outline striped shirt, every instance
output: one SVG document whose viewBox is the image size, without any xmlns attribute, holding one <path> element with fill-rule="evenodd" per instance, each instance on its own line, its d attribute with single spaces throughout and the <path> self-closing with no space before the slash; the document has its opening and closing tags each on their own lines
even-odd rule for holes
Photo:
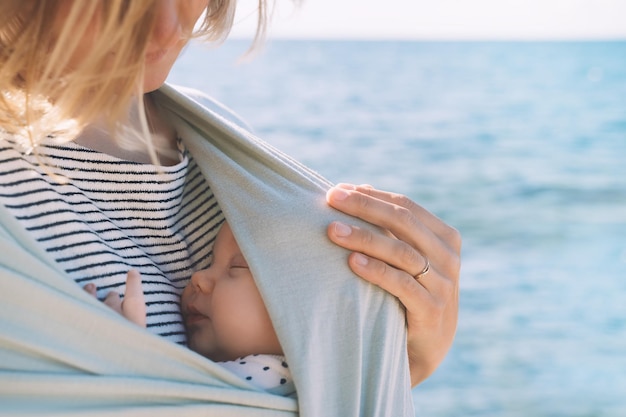
<svg viewBox="0 0 626 417">
<path fill-rule="evenodd" d="M 9 139 L 0 143 L 0 200 L 23 226 L 81 287 L 90 282 L 96 285 L 100 299 L 113 289 L 123 295 L 127 271 L 134 268 L 141 273 L 147 308 L 147 325 L 149 330 L 174 342 L 185 344 L 185 334 L 179 307 L 179 296 L 194 270 L 206 268 L 210 264 L 212 245 L 223 216 L 210 188 L 193 159 L 180 144 L 180 163 L 163 167 L 126 161 L 70 143 L 64 144 L 47 143 L 40 146 L 35 154 L 24 154 Z"/>
</svg>

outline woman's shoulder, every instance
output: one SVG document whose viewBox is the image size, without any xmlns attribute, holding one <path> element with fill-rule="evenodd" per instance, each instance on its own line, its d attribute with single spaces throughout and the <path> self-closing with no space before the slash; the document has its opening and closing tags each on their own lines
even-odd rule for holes
<svg viewBox="0 0 626 417">
<path fill-rule="evenodd" d="M 244 119 L 231 109 L 211 96 L 197 89 L 178 85 L 170 85 L 170 87 L 200 103 L 205 107 L 229 121 L 248 131 L 252 130 L 249 124 Z"/>
</svg>

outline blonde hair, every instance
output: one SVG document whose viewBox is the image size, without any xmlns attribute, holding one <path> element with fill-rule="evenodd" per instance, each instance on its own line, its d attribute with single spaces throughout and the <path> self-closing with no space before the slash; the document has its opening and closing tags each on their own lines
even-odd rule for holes
<svg viewBox="0 0 626 417">
<path fill-rule="evenodd" d="M 50 136 L 64 140 L 72 140 L 86 125 L 102 119 L 114 130 L 125 123 L 132 98 L 142 96 L 144 60 L 139 58 L 144 56 L 155 20 L 156 0 L 1 0 L 0 5 L 0 133 L 20 141 L 26 150 L 35 149 L 42 140 Z M 236 0 L 208 0 L 202 21 L 189 36 L 215 42 L 223 41 L 232 28 Z M 255 43 L 264 37 L 266 23 L 266 0 L 259 0 L 259 20 Z M 90 40 L 88 51 L 80 51 L 80 60 L 73 59 L 84 37 Z M 142 120 L 143 131 L 148 129 L 141 100 L 137 100 Z"/>
</svg>

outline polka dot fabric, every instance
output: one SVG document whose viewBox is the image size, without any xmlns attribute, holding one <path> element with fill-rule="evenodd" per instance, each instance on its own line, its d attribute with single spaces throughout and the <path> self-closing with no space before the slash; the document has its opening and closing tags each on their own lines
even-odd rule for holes
<svg viewBox="0 0 626 417">
<path fill-rule="evenodd" d="M 230 371 L 257 387 L 277 395 L 288 396 L 295 396 L 295 387 L 288 366 L 283 356 L 258 354 L 259 355 L 249 355 L 233 361 L 217 362 Z"/>
</svg>

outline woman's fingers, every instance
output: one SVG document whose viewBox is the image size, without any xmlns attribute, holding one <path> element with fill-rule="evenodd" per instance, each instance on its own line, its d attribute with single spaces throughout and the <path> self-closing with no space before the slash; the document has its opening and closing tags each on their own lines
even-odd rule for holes
<svg viewBox="0 0 626 417">
<path fill-rule="evenodd" d="M 335 243 L 347 249 L 374 257 L 398 269 L 409 272 L 415 271 L 416 275 L 426 266 L 426 258 L 420 252 L 410 245 L 403 241 L 387 235 L 380 231 L 374 231 L 356 226 L 352 226 L 339 222 L 334 222 L 329 225 L 328 233 L 329 238 Z"/>
<path fill-rule="evenodd" d="M 417 255 L 411 252 L 411 248 L 424 256 L 428 257 L 431 262 L 445 268 L 450 275 L 457 275 L 460 267 L 460 262 L 450 262 L 460 251 L 461 242 L 459 233 L 432 214 L 406 197 L 401 195 L 377 190 L 367 186 L 354 186 L 342 184 L 328 191 L 327 198 L 329 204 L 339 210 L 379 226 L 390 232 L 400 241 L 406 243 L 407 247 L 403 248 L 395 244 L 394 249 L 401 249 L 400 255 L 408 259 L 413 258 L 416 262 L 412 265 L 396 265 L 413 275 L 419 273 L 424 265 L 424 261 Z M 343 243 L 351 242 L 351 250 L 357 250 L 354 238 L 344 237 Z M 390 256 L 397 260 L 399 255 L 395 253 Z M 387 234 L 381 230 L 380 235 Z M 387 256 L 384 260 L 390 261 Z"/>
<path fill-rule="evenodd" d="M 432 300 L 432 292 L 439 281 L 435 279 L 430 281 L 416 282 L 415 278 L 411 276 L 404 271 L 392 267 L 387 263 L 371 257 L 356 252 L 351 254 L 348 261 L 351 268 L 355 273 L 365 280 L 380 287 L 391 294 L 398 298 L 408 310 L 412 310 L 416 306 Z M 429 274 L 434 272 L 431 270 Z"/>
<path fill-rule="evenodd" d="M 366 228 L 334 222 L 328 226 L 328 236 L 334 243 L 354 252 L 349 255 L 349 265 L 356 274 L 397 297 L 406 308 L 408 332 L 408 351 L 413 385 L 417 384 L 433 372 L 443 359 L 453 341 L 457 323 L 461 238 L 457 231 L 420 206 L 404 196 L 375 189 L 369 186 L 356 186 L 341 184 L 328 191 L 327 200 L 331 206 L 345 213 L 360 218 L 380 228 Z"/>
<path fill-rule="evenodd" d="M 418 303 L 430 294 L 422 287 L 410 281 L 413 279 L 407 274 L 402 271 L 389 267 L 385 262 L 357 253 L 350 255 L 349 262 L 351 268 L 362 278 L 380 287 L 391 294 L 397 297 L 409 311 L 414 303 Z"/>
<path fill-rule="evenodd" d="M 439 218 L 404 195 L 378 190 L 368 185 L 356 186 L 348 184 L 339 184 L 337 187 L 347 190 L 353 190 L 365 195 L 370 196 L 374 198 L 406 209 L 420 220 L 421 223 L 430 230 L 433 234 L 456 250 L 460 250 L 461 241 L 458 232 Z"/>
</svg>

